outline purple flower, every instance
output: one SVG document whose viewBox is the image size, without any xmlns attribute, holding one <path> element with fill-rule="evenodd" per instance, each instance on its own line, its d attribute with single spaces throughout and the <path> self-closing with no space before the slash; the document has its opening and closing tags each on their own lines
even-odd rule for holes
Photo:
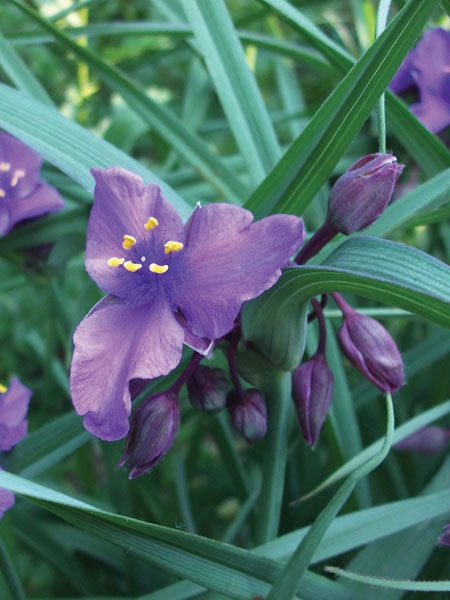
<svg viewBox="0 0 450 600">
<path fill-rule="evenodd" d="M 446 546 L 450 547 L 450 524 L 444 527 L 444 532 L 443 532 L 438 540 L 438 544 L 442 546 Z"/>
<path fill-rule="evenodd" d="M 232 390 L 227 397 L 227 407 L 230 413 L 232 426 L 245 437 L 248 443 L 253 443 L 263 438 L 267 431 L 267 413 L 265 401 L 261 393 L 256 389 L 251 388 L 242 391 Z"/>
<path fill-rule="evenodd" d="M 225 406 L 228 386 L 229 385 L 227 375 L 223 369 L 215 368 L 210 368 L 199 364 L 188 380 L 187 385 L 189 400 L 194 407 L 208 412 L 216 412 L 221 410 Z"/>
<path fill-rule="evenodd" d="M 327 217 L 325 224 L 336 231 L 347 235 L 365 228 L 372 224 L 382 213 L 390 202 L 396 181 L 403 169 L 402 165 L 398 164 L 396 157 L 391 154 L 374 153 L 363 157 L 353 164 L 336 182 L 332 188 L 329 196 Z"/>
<path fill-rule="evenodd" d="M 405 438 L 394 446 L 396 450 L 412 452 L 416 452 L 424 454 L 430 454 L 444 450 L 450 441 L 450 429 L 436 426 L 427 426 L 418 430 Z"/>
<path fill-rule="evenodd" d="M 435 28 L 427 31 L 414 49 L 409 52 L 390 84 L 390 89 L 396 93 L 401 94 L 411 89 L 417 89 L 420 101 L 409 106 L 411 110 L 422 123 L 432 132 L 439 132 L 450 124 L 450 31 L 440 28 Z"/>
<path fill-rule="evenodd" d="M 4 132 L 0 132 L 0 235 L 5 234 L 11 230 L 15 224 L 22 220 L 37 217 L 47 213 L 59 210 L 64 206 L 63 201 L 56 189 L 39 180 L 41 165 L 42 161 L 39 155 L 22 142 Z"/>
<path fill-rule="evenodd" d="M 5 451 L 9 451 L 27 435 L 27 420 L 25 419 L 31 394 L 31 390 L 24 386 L 16 377 L 12 377 L 9 388 L 0 383 L 0 450 Z M 4 512 L 14 504 L 14 494 L 8 490 L 0 489 L 0 518 L 3 516 Z"/>
<path fill-rule="evenodd" d="M 317 442 L 332 400 L 334 384 L 334 377 L 326 361 L 325 355 L 321 352 L 317 352 L 310 360 L 302 364 L 292 373 L 292 393 L 297 416 L 304 439 L 309 445 L 314 446 Z"/>
<path fill-rule="evenodd" d="M 151 396 L 143 400 L 133 415 L 131 427 L 128 434 L 124 452 L 117 466 L 119 468 L 125 465 L 132 470 L 129 476 L 130 480 L 151 470 L 168 451 L 172 445 L 178 431 L 180 422 L 180 413 L 176 394 L 169 391 Z"/>
<path fill-rule="evenodd" d="M 93 206 L 87 230 L 86 268 L 96 283 L 109 294 L 96 305 L 79 325 L 74 334 L 75 346 L 71 370 L 71 390 L 73 403 L 79 415 L 84 415 L 84 426 L 93 434 L 105 440 L 116 440 L 125 436 L 129 428 L 128 418 L 131 408 L 129 381 L 133 379 L 151 379 L 168 373 L 179 364 L 183 342 L 205 355 L 211 342 L 230 331 L 244 301 L 254 298 L 272 286 L 281 275 L 281 269 L 304 240 L 302 219 L 291 215 L 274 215 L 253 223 L 252 213 L 237 206 L 221 203 L 196 208 L 186 225 L 171 205 L 162 197 L 160 188 L 155 185 L 144 186 L 140 177 L 119 167 L 92 170 L 96 183 Z"/>
<path fill-rule="evenodd" d="M 343 313 L 344 321 L 338 333 L 338 341 L 342 351 L 352 365 L 358 369 L 363 375 L 377 387 L 384 392 L 395 393 L 403 384 L 404 376 L 402 358 L 393 339 L 384 327 L 374 319 L 360 314 L 344 301 L 340 295 L 333 293 L 333 297 Z"/>
</svg>

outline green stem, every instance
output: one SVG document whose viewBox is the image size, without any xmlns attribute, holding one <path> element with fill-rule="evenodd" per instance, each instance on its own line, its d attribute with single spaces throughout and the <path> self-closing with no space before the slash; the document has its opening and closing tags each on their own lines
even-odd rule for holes
<svg viewBox="0 0 450 600">
<path fill-rule="evenodd" d="M 385 94 L 382 94 L 378 102 L 377 107 L 378 135 L 379 133 L 379 151 L 382 153 L 386 153 L 386 130 L 385 107 Z M 385 29 L 386 27 L 391 1 L 392 0 L 380 0 L 377 13 L 376 32 L 376 38 L 378 38 Z"/>
<path fill-rule="evenodd" d="M 288 414 L 291 401 L 291 374 L 287 372 L 274 373 L 271 385 L 267 392 L 266 396 L 268 415 L 268 429 L 265 441 L 263 475 L 256 530 L 256 544 L 262 544 L 273 539 L 277 536 L 281 511 L 287 455 L 287 434 Z"/>
<path fill-rule="evenodd" d="M 387 420 L 386 435 L 381 449 L 365 463 L 356 469 L 344 482 L 310 528 L 274 584 L 266 600 L 291 600 L 295 595 L 302 578 L 312 559 L 315 552 L 327 529 L 344 504 L 359 480 L 377 467 L 386 457 L 391 446 L 394 429 L 394 413 L 391 395 L 387 393 L 386 398 Z"/>
<path fill-rule="evenodd" d="M 26 597 L 21 585 L 19 578 L 5 546 L 0 538 L 0 570 L 3 574 L 4 578 L 14 600 L 26 600 Z"/>
</svg>

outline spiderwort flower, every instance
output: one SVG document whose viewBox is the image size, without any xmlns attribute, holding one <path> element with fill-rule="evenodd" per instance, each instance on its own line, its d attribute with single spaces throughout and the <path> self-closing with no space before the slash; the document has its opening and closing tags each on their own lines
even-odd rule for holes
<svg viewBox="0 0 450 600">
<path fill-rule="evenodd" d="M 0 383 L 0 451 L 9 451 L 27 435 L 27 430 L 28 424 L 26 419 L 25 419 L 31 394 L 31 390 L 24 386 L 16 377 L 12 377 L 9 388 Z M 3 516 L 4 512 L 14 504 L 14 494 L 8 490 L 0 489 L 0 518 Z"/>
<path fill-rule="evenodd" d="M 450 31 L 440 28 L 435 28 L 427 31 L 414 49 L 409 52 L 390 84 L 389 88 L 398 95 L 415 88 L 419 94 L 419 101 L 411 105 L 410 109 L 427 128 L 434 133 L 439 132 L 450 124 Z"/>
<path fill-rule="evenodd" d="M 42 161 L 39 155 L 22 142 L 4 132 L 0 132 L 0 235 L 8 233 L 19 221 L 40 216 L 46 213 L 53 212 L 61 209 L 64 205 L 63 201 L 56 189 L 39 180 L 40 170 Z"/>
<path fill-rule="evenodd" d="M 248 443 L 253 443 L 260 440 L 266 435 L 267 429 L 267 411 L 265 401 L 263 395 L 256 389 L 252 388 L 240 391 L 236 390 L 230 391 L 227 397 L 227 407 L 230 413 L 232 426 L 245 437 Z"/>
<path fill-rule="evenodd" d="M 385 328 L 374 319 L 360 314 L 344 301 L 341 295 L 333 292 L 332 296 L 342 311 L 344 320 L 338 335 L 338 341 L 342 351 L 352 365 L 358 369 L 364 376 L 383 392 L 393 393 L 401 387 L 404 379 L 402 358 L 394 341 Z"/>
<path fill-rule="evenodd" d="M 443 532 L 438 540 L 438 545 L 450 547 L 450 524 L 449 524 L 444 527 L 444 532 Z"/>
<path fill-rule="evenodd" d="M 398 164 L 396 157 L 391 154 L 374 153 L 361 158 L 350 167 L 336 182 L 332 188 L 329 196 L 327 217 L 325 223 L 329 227 L 346 235 L 362 230 L 372 224 L 384 211 L 391 199 L 396 181 L 403 169 L 402 165 Z"/>
<path fill-rule="evenodd" d="M 210 368 L 202 365 L 198 365 L 191 376 L 187 381 L 188 397 L 193 407 L 209 412 L 219 412 L 226 404 L 227 389 L 229 385 L 227 375 L 223 369 L 215 368 Z"/>
<path fill-rule="evenodd" d="M 444 450 L 450 441 L 450 429 L 436 426 L 425 426 L 405 438 L 393 447 L 397 450 L 411 452 L 415 452 L 423 454 L 430 454 Z"/>
<path fill-rule="evenodd" d="M 159 394 L 153 395 L 142 401 L 134 413 L 124 452 L 117 466 L 119 468 L 125 466 L 132 469 L 129 476 L 130 480 L 151 470 L 168 451 L 172 445 L 178 431 L 180 422 L 180 412 L 177 400 L 177 394 L 169 391 Z"/>
<path fill-rule="evenodd" d="M 131 406 L 128 384 L 131 379 L 151 379 L 169 373 L 180 362 L 183 342 L 203 354 L 207 353 L 211 342 L 230 331 L 244 301 L 254 298 L 273 285 L 281 275 L 281 269 L 303 242 L 304 232 L 301 219 L 291 215 L 274 215 L 254 223 L 250 212 L 237 206 L 221 203 L 196 208 L 186 225 L 171 205 L 162 197 L 160 188 L 154 184 L 145 187 L 140 177 L 119 167 L 91 170 L 96 182 L 93 205 L 87 231 L 86 268 L 91 277 L 108 295 L 95 306 L 80 324 L 74 334 L 75 346 L 71 370 L 71 392 L 75 410 L 84 417 L 84 427 L 103 440 L 116 440 L 125 436 L 129 428 L 128 418 Z"/>
</svg>

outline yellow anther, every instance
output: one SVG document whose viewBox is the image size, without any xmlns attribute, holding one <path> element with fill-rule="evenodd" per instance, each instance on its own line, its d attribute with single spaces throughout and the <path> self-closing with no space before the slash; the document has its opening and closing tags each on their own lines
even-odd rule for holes
<svg viewBox="0 0 450 600">
<path fill-rule="evenodd" d="M 124 258 L 112 257 L 109 260 L 108 258 L 107 264 L 110 266 L 115 267 L 119 266 L 123 264 L 125 260 Z"/>
<path fill-rule="evenodd" d="M 157 219 L 154 217 L 150 217 L 144 226 L 146 230 L 151 230 L 156 227 L 157 227 L 159 223 Z"/>
<path fill-rule="evenodd" d="M 126 261 L 123 263 L 123 267 L 130 272 L 134 272 L 133 273 L 142 268 L 143 265 L 140 263 L 134 263 L 131 261 Z"/>
<path fill-rule="evenodd" d="M 14 171 L 13 177 L 11 181 L 11 187 L 15 187 L 17 184 L 20 178 L 23 178 L 25 175 L 25 170 L 23 169 L 18 169 Z"/>
<path fill-rule="evenodd" d="M 6 393 L 8 388 L 4 385 L 0 383 L 0 393 Z"/>
<path fill-rule="evenodd" d="M 169 267 L 168 265 L 159 265 L 155 263 L 151 263 L 149 267 L 149 269 L 151 272 L 160 274 L 164 273 L 168 271 Z"/>
<path fill-rule="evenodd" d="M 164 244 L 165 251 L 166 255 L 172 252 L 176 252 L 182 249 L 183 247 L 183 243 L 175 241 L 169 241 Z"/>
<path fill-rule="evenodd" d="M 0 162 L 0 171 L 6 172 L 9 171 L 11 166 L 10 163 L 4 162 Z"/>
<path fill-rule="evenodd" d="M 0 188 L 0 198 L 6 197 L 5 196 L 6 194 L 4 190 Z"/>
<path fill-rule="evenodd" d="M 133 236 L 126 234 L 124 236 L 122 245 L 124 249 L 128 249 L 132 248 L 135 244 L 136 242 L 136 238 L 133 237 Z"/>
</svg>

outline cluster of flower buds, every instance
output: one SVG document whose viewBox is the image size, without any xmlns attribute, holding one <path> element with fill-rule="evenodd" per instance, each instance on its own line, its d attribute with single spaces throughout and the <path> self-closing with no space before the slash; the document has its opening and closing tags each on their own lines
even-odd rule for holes
<svg viewBox="0 0 450 600">
<path fill-rule="evenodd" d="M 234 428 L 244 436 L 248 443 L 252 443 L 257 442 L 265 436 L 267 431 L 267 413 L 265 400 L 261 393 L 257 389 L 252 388 L 244 390 L 238 389 L 230 391 L 227 397 L 227 407 L 231 416 L 231 422 Z"/>
<path fill-rule="evenodd" d="M 189 400 L 193 407 L 204 411 L 214 413 L 223 409 L 226 405 L 227 391 L 229 386 L 228 377 L 223 369 L 215 368 L 210 368 L 199 364 L 187 381 L 187 387 Z"/>
</svg>

